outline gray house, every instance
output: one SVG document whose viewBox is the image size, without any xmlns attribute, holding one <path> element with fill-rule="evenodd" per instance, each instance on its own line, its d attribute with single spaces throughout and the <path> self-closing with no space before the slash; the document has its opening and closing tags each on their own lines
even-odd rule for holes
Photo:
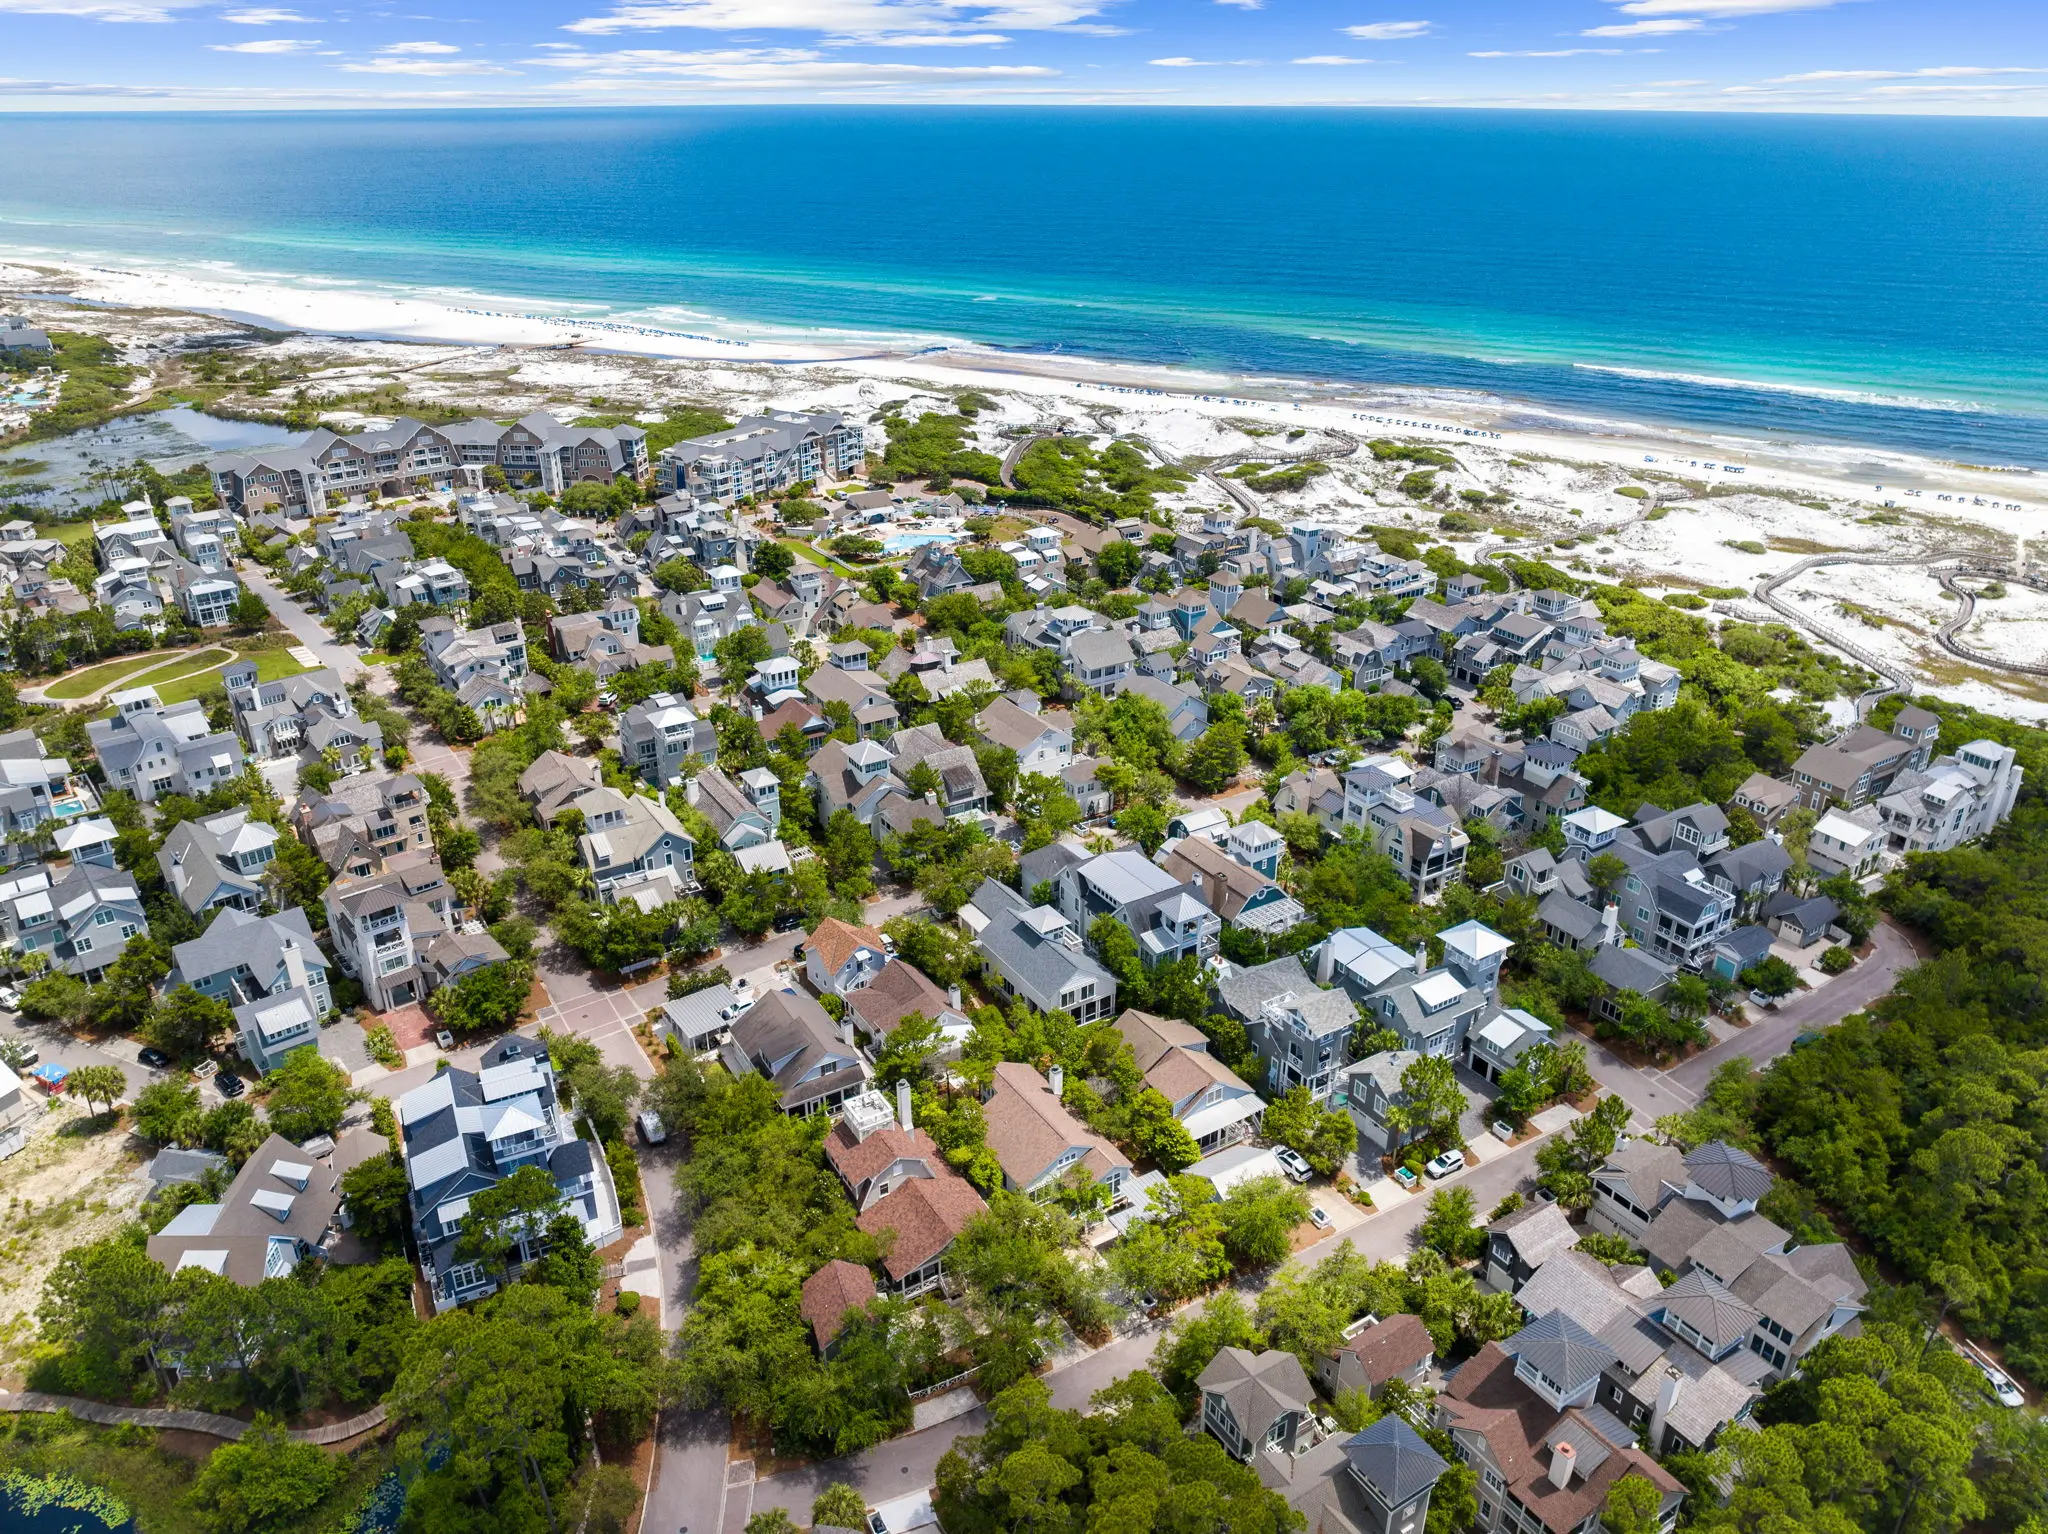
<svg viewBox="0 0 2048 1534">
<path fill-rule="evenodd" d="M 1067 917 L 1054 907 L 1029 905 L 1019 893 L 994 880 L 985 880 L 961 916 L 974 934 L 975 947 L 990 981 L 1006 999 L 1018 998 L 1039 1012 L 1064 1011 L 1082 1024 L 1107 1019 L 1116 1013 L 1116 980 L 1084 950 L 1081 937 Z"/>
</svg>

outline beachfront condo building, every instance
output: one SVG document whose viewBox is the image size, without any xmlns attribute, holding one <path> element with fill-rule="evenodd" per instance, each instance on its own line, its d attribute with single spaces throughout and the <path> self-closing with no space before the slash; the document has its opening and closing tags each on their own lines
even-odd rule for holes
<svg viewBox="0 0 2048 1534">
<path fill-rule="evenodd" d="M 782 490 L 801 482 L 845 478 L 857 472 L 865 462 L 865 429 L 859 422 L 836 413 L 777 413 L 744 418 L 732 429 L 679 442 L 661 451 L 656 464 L 657 482 L 662 492 L 684 494 L 694 502 L 726 502 Z"/>
<path fill-rule="evenodd" d="M 320 428 L 299 444 L 212 459 L 206 465 L 222 503 L 234 513 L 269 507 L 323 511 L 334 501 L 372 495 L 395 496 L 423 487 L 443 491 L 454 488 L 460 470 L 469 466 L 498 467 L 513 483 L 533 485 L 554 496 L 577 482 L 609 483 L 622 475 L 642 482 L 649 471 L 644 432 L 637 426 L 577 427 L 564 425 L 546 413 L 535 413 L 509 425 L 481 418 L 434 427 L 403 417 L 387 428 L 344 436 Z"/>
</svg>

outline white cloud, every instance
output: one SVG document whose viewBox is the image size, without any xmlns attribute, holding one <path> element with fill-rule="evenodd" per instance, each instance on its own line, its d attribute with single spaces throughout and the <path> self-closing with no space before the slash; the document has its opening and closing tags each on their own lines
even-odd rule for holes
<svg viewBox="0 0 2048 1534">
<path fill-rule="evenodd" d="M 1705 23 L 1697 19 L 1668 19 L 1664 20 L 1648 20 L 1625 24 L 1613 24 L 1586 29 L 1580 35 L 1591 37 L 1615 37 L 1674 34 L 1700 30 Z"/>
<path fill-rule="evenodd" d="M 1587 55 L 1602 55 L 1609 56 L 1624 55 L 1632 50 L 1617 48 L 1568 48 L 1551 50 L 1491 50 L 1468 53 L 1469 58 L 1560 58 Z"/>
<path fill-rule="evenodd" d="M 420 41 L 382 45 L 378 50 L 379 54 L 401 56 L 430 56 L 453 55 L 462 51 L 458 46 L 432 41 Z"/>
<path fill-rule="evenodd" d="M 65 16 L 115 23 L 164 23 L 172 20 L 171 11 L 196 5 L 201 0 L 0 0 L 0 13 Z"/>
<path fill-rule="evenodd" d="M 1722 18 L 1740 18 L 1828 8 L 1832 8 L 1839 0 L 1630 0 L 1619 7 L 1626 14 L 1641 16 L 1667 16 L 1676 14 Z"/>
<path fill-rule="evenodd" d="M 1766 84 L 1791 84 L 1846 81 L 1902 80 L 1920 78 L 1959 78 L 1998 75 L 2043 73 L 2040 69 L 2021 67 L 1944 66 L 1900 71 L 1870 70 L 1820 70 L 1768 79 Z"/>
<path fill-rule="evenodd" d="M 1148 60 L 1149 64 L 1156 67 L 1189 68 L 1262 67 L 1265 61 L 1258 59 L 1204 60 L 1186 56 L 1173 56 Z"/>
<path fill-rule="evenodd" d="M 1059 72 L 1048 67 L 1023 65 L 940 66 L 826 60 L 814 50 L 782 48 L 744 48 L 703 50 L 619 50 L 605 53 L 557 52 L 525 62 L 534 65 L 575 72 L 579 80 L 646 83 L 691 82 L 721 89 L 857 89 L 952 87 L 1054 78 Z"/>
<path fill-rule="evenodd" d="M 1328 66 L 1345 66 L 1370 65 L 1381 62 L 1370 58 L 1336 55 L 1314 55 L 1295 59 L 1291 62 L 1297 65 Z"/>
<path fill-rule="evenodd" d="M 590 35 L 677 29 L 728 31 L 809 31 L 852 42 L 885 42 L 898 45 L 908 36 L 983 36 L 996 31 L 1067 31 L 1098 35 L 1120 35 L 1124 29 L 1087 22 L 1101 10 L 1101 0 L 628 0 L 600 16 L 586 17 L 566 24 L 565 31 Z"/>
<path fill-rule="evenodd" d="M 381 56 L 366 62 L 346 63 L 338 66 L 343 72 L 437 77 L 489 75 L 517 75 L 519 71 L 475 60 L 454 60 L 391 56 Z"/>
<path fill-rule="evenodd" d="M 207 45 L 210 51 L 244 54 L 269 55 L 291 54 L 308 51 L 320 45 L 321 40 L 310 39 L 269 38 L 228 45 Z"/>
<path fill-rule="evenodd" d="M 1215 3 L 1234 6 L 1248 10 L 1256 10 L 1263 9 L 1265 0 L 1215 0 Z"/>
<path fill-rule="evenodd" d="M 233 24 L 259 26 L 283 24 L 302 24 L 310 19 L 290 10 L 267 8 L 251 8 L 223 12 L 219 20 Z"/>
<path fill-rule="evenodd" d="M 1344 33 L 1357 39 L 1378 41 L 1410 39 L 1430 34 L 1432 24 L 1427 21 L 1396 21 L 1354 25 L 1340 29 Z"/>
</svg>

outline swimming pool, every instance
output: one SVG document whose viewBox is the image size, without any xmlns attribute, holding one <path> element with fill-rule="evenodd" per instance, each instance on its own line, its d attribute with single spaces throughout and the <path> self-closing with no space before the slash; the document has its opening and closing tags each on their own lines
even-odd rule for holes
<svg viewBox="0 0 2048 1534">
<path fill-rule="evenodd" d="M 904 533 L 892 535 L 883 542 L 884 551 L 890 554 L 903 553 L 933 543 L 955 543 L 965 536 L 961 533 L 941 532 L 925 532 L 921 533 Z"/>
</svg>

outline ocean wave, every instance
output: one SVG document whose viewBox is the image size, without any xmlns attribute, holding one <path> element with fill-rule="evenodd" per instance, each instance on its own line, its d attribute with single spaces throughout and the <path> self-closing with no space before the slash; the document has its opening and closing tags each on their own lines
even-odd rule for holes
<svg viewBox="0 0 2048 1534">
<path fill-rule="evenodd" d="M 1576 361 L 1568 364 L 1574 371 L 1618 376 L 1651 383 L 1677 383 L 1697 387 L 1797 395 L 1873 407 L 1939 411 L 1963 414 L 2018 415 L 2022 413 L 2008 408 L 1994 409 L 1977 401 L 1958 398 L 1934 398 L 1848 387 L 1654 369 L 1614 364 Z"/>
</svg>

